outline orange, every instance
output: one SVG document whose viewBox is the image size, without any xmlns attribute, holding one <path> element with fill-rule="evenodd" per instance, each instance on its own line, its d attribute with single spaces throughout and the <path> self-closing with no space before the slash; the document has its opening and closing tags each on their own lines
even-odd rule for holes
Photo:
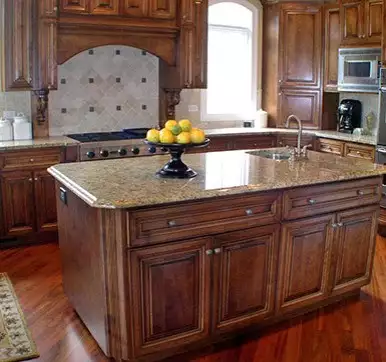
<svg viewBox="0 0 386 362">
<path fill-rule="evenodd" d="M 147 133 L 146 137 L 147 141 L 155 143 L 158 143 L 160 135 L 159 136 L 159 131 L 155 129 L 150 129 Z"/>
<path fill-rule="evenodd" d="M 195 144 L 199 144 L 204 142 L 206 137 L 205 134 L 206 133 L 202 130 L 197 128 L 193 128 L 191 131 L 190 135 L 191 137 L 191 142 Z"/>
<path fill-rule="evenodd" d="M 160 142 L 163 143 L 173 143 L 174 141 L 174 137 L 173 133 L 169 130 L 165 128 L 160 131 Z"/>
<path fill-rule="evenodd" d="M 191 131 L 192 127 L 191 122 L 189 120 L 185 119 L 181 120 L 180 119 L 179 123 L 178 123 L 182 130 L 182 131 L 189 132 Z"/>
<path fill-rule="evenodd" d="M 178 125 L 177 121 L 173 120 L 168 120 L 165 124 L 165 128 L 171 131 L 174 126 Z"/>
<path fill-rule="evenodd" d="M 191 143 L 191 139 L 190 134 L 189 132 L 181 132 L 177 137 L 177 143 L 182 144 L 187 144 Z"/>
</svg>

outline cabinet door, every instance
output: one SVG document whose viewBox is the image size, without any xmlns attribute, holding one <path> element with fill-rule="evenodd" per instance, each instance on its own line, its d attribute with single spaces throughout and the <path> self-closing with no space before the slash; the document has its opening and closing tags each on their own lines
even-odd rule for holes
<svg viewBox="0 0 386 362">
<path fill-rule="evenodd" d="M 351 210 L 339 213 L 337 220 L 339 225 L 333 251 L 333 261 L 334 269 L 332 287 L 332 292 L 334 295 L 357 289 L 369 283 L 371 274 L 375 244 L 377 221 L 379 205 L 359 209 Z"/>
<path fill-rule="evenodd" d="M 4 173 L 1 175 L 2 185 L 2 190 L 3 210 L 5 225 L 5 234 L 9 236 L 14 236 L 26 234 L 34 231 L 34 209 L 33 186 L 33 182 L 32 173 L 28 171 L 18 171 L 16 172 Z"/>
<path fill-rule="evenodd" d="M 60 10 L 61 12 L 70 13 L 82 13 L 87 11 L 87 4 L 88 0 L 60 0 Z"/>
<path fill-rule="evenodd" d="M 327 5 L 325 8 L 325 29 L 324 66 L 325 66 L 324 73 L 324 90 L 329 91 L 337 91 L 338 75 L 338 52 L 340 44 L 340 21 L 339 6 L 334 4 L 332 5 Z"/>
<path fill-rule="evenodd" d="M 382 40 L 383 18 L 383 2 L 378 0 L 366 0 L 365 7 L 366 5 L 365 12 L 366 40 L 369 43 L 375 43 L 380 45 Z"/>
<path fill-rule="evenodd" d="M 282 312 L 293 310 L 311 305 L 327 297 L 328 291 L 329 274 L 331 266 L 331 251 L 334 233 L 331 225 L 334 223 L 334 214 L 326 215 L 283 224 L 282 229 L 281 243 L 279 248 L 280 252 L 280 263 L 278 293 L 278 301 L 277 306 L 279 311 Z"/>
<path fill-rule="evenodd" d="M 36 217 L 37 231 L 56 230 L 57 228 L 56 194 L 55 185 L 55 180 L 47 171 L 43 170 L 34 172 L 35 205 L 36 211 Z"/>
<path fill-rule="evenodd" d="M 91 0 L 90 6 L 90 10 L 92 14 L 99 15 L 114 15 L 119 13 L 119 5 L 118 0 Z"/>
<path fill-rule="evenodd" d="M 131 287 L 133 302 L 131 306 L 134 320 L 134 345 L 136 356 L 168 349 L 183 345 L 188 345 L 209 336 L 210 274 L 212 256 L 205 253 L 211 248 L 211 238 L 203 238 L 190 241 L 183 241 L 164 246 L 139 249 L 131 251 L 131 267 L 132 283 Z"/>
<path fill-rule="evenodd" d="M 168 19 L 168 20 L 176 18 L 177 0 L 150 0 L 150 16 L 151 18 L 162 19 Z"/>
<path fill-rule="evenodd" d="M 215 240 L 214 269 L 213 283 L 215 292 L 214 299 L 215 312 L 213 325 L 215 330 L 220 333 L 244 327 L 255 323 L 273 314 L 275 301 L 275 287 L 279 233 L 280 225 L 270 225 L 272 226 L 250 229 L 216 236 Z"/>
<path fill-rule="evenodd" d="M 4 67 L 3 77 L 0 77 L 0 82 L 2 85 L 3 90 L 30 90 L 33 86 L 34 69 L 33 68 L 33 27 L 36 20 L 34 17 L 35 10 L 34 9 L 35 4 L 33 0 L 6 0 L 2 9 L 7 19 L 4 30 L 4 34 L 0 34 L 0 45 L 3 49 L 4 65 L 0 59 L 0 66 Z"/>
<path fill-rule="evenodd" d="M 147 15 L 148 9 L 148 1 L 140 0 L 124 0 L 124 13 L 130 16 L 135 17 L 144 17 Z"/>
<path fill-rule="evenodd" d="M 347 0 L 342 2 L 340 9 L 341 37 L 341 45 L 348 45 L 362 43 L 365 36 L 364 31 L 364 2 L 360 0 L 358 1 Z"/>
<path fill-rule="evenodd" d="M 280 57 L 281 61 L 279 82 L 282 87 L 309 87 L 319 88 L 320 84 L 322 51 L 322 12 L 320 6 L 304 5 L 283 5 L 281 15 L 281 26 Z"/>
<path fill-rule="evenodd" d="M 320 128 L 321 99 L 321 92 L 317 90 L 289 89 L 283 89 L 279 94 L 279 108 L 280 110 L 278 122 L 279 127 L 284 125 L 289 115 L 294 114 L 298 116 L 302 121 L 305 128 Z"/>
</svg>

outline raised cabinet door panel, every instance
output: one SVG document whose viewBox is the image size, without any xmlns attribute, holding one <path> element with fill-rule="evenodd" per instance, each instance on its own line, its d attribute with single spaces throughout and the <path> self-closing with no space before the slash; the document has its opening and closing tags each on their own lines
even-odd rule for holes
<svg viewBox="0 0 386 362">
<path fill-rule="evenodd" d="M 150 0 L 150 16 L 151 18 L 162 19 L 166 19 L 170 20 L 176 18 L 177 4 L 177 0 Z"/>
<path fill-rule="evenodd" d="M 339 7 L 335 4 L 333 5 L 327 5 L 325 8 L 325 49 L 324 60 L 325 58 L 324 67 L 325 65 L 324 74 L 324 90 L 329 91 L 337 91 L 338 75 L 338 52 L 341 40 L 340 35 L 340 18 Z"/>
<path fill-rule="evenodd" d="M 341 44 L 346 45 L 362 43 L 365 36 L 364 31 L 364 1 L 343 1 L 340 7 L 341 38 Z"/>
<path fill-rule="evenodd" d="M 144 17 L 147 15 L 148 9 L 148 1 L 140 0 L 124 0 L 124 13 L 130 16 L 135 17 Z"/>
<path fill-rule="evenodd" d="M 132 282 L 131 286 L 133 302 L 131 306 L 134 323 L 134 342 L 135 354 L 138 356 L 192 343 L 207 338 L 209 334 L 210 276 L 212 256 L 205 254 L 211 247 L 212 240 L 208 237 L 191 241 L 183 241 L 165 246 L 138 249 L 130 252 Z"/>
<path fill-rule="evenodd" d="M 90 0 L 60 0 L 60 10 L 61 12 L 70 13 L 83 13 L 87 11 L 87 4 Z"/>
<path fill-rule="evenodd" d="M 280 251 L 278 297 L 277 307 L 280 312 L 284 312 L 308 306 L 326 298 L 328 293 L 329 274 L 331 266 L 331 251 L 333 240 L 333 229 L 331 226 L 334 222 L 334 214 L 331 214 L 283 224 L 281 238 Z"/>
<path fill-rule="evenodd" d="M 34 231 L 34 209 L 33 186 L 33 182 L 32 173 L 28 171 L 17 171 L 19 172 L 4 173 L 1 175 L 2 187 L 3 212 L 5 221 L 5 234 L 9 236 L 14 236 L 27 234 Z"/>
<path fill-rule="evenodd" d="M 348 291 L 357 289 L 367 284 L 370 280 L 374 254 L 378 212 L 380 207 L 378 205 L 359 209 L 346 211 L 339 213 L 337 219 L 339 227 L 336 236 L 333 258 L 335 267 L 334 278 L 332 285 L 332 294 L 340 294 Z"/>
<path fill-rule="evenodd" d="M 366 27 L 366 32 L 367 42 L 372 43 L 377 43 L 381 44 L 382 39 L 383 19 L 383 2 L 378 0 L 366 0 L 366 12 L 365 10 L 366 17 L 365 21 Z"/>
<path fill-rule="evenodd" d="M 47 171 L 43 170 L 34 172 L 35 203 L 36 213 L 36 217 L 37 231 L 56 230 L 57 228 L 56 194 L 55 185 L 55 180 Z"/>
<path fill-rule="evenodd" d="M 214 296 L 215 316 L 214 327 L 216 332 L 224 332 L 248 326 L 266 318 L 273 314 L 275 302 L 275 285 L 278 254 L 278 242 L 280 225 L 270 225 L 272 226 L 252 229 L 215 236 L 215 252 L 214 256 L 215 262 L 213 283 L 214 281 L 215 298 Z"/>
<path fill-rule="evenodd" d="M 0 46 L 3 47 L 4 71 L 4 78 L 0 77 L 0 81 L 3 85 L 3 90 L 30 90 L 33 86 L 34 69 L 33 68 L 33 55 L 34 47 L 33 30 L 35 25 L 34 12 L 35 14 L 34 6 L 37 6 L 33 0 L 5 0 L 4 7 L 4 11 L 7 18 L 4 29 L 4 44 L 1 44 L 3 40 L 0 40 Z M 0 64 L 3 62 L 0 59 Z"/>
<path fill-rule="evenodd" d="M 119 0 L 91 0 L 90 9 L 91 13 L 97 15 L 115 15 L 119 13 Z"/>
<path fill-rule="evenodd" d="M 321 98 L 321 92 L 317 90 L 289 89 L 284 89 L 279 94 L 279 108 L 280 110 L 278 122 L 279 127 L 284 125 L 289 115 L 294 114 L 298 116 L 302 121 L 305 128 L 320 128 Z"/>
<path fill-rule="evenodd" d="M 281 15 L 281 31 L 280 52 L 281 66 L 279 82 L 282 87 L 311 87 L 318 88 L 320 84 L 322 51 L 322 12 L 320 6 L 292 5 L 283 5 Z"/>
</svg>

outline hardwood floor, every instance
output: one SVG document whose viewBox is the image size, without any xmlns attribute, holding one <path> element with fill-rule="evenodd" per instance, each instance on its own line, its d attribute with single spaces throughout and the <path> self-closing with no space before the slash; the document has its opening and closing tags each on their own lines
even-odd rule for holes
<svg viewBox="0 0 386 362">
<path fill-rule="evenodd" d="M 193 356 L 177 357 L 171 360 L 178 362 L 317 362 L 386 362 L 386 239 L 378 237 L 374 270 L 371 284 L 362 290 L 359 300 L 347 301 L 336 306 L 331 306 L 271 329 L 263 334 L 241 341 L 234 342 L 203 351 Z M 34 339 L 37 344 L 41 357 L 32 361 L 51 362 L 94 362 L 107 360 L 72 309 L 63 293 L 58 246 L 54 244 L 43 245 L 0 251 L 0 272 L 7 272 L 12 281 Z"/>
</svg>

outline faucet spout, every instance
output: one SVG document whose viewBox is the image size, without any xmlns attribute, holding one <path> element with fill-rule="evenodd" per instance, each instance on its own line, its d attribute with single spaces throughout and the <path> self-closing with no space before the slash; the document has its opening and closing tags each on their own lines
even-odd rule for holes
<svg viewBox="0 0 386 362">
<path fill-rule="evenodd" d="M 287 119 L 285 125 L 286 128 L 289 128 L 290 124 L 293 119 L 294 122 L 295 120 L 298 125 L 298 134 L 297 145 L 297 149 L 296 151 L 298 156 L 302 155 L 301 154 L 301 146 L 302 128 L 302 123 L 300 119 L 295 115 L 291 114 Z"/>
</svg>

